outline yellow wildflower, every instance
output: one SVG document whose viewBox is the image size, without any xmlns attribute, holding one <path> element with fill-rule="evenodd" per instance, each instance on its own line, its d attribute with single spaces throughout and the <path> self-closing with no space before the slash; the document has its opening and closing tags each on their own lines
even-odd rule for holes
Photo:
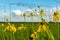
<svg viewBox="0 0 60 40">
<path fill-rule="evenodd" d="M 18 27 L 18 30 L 22 31 L 20 30 L 25 30 L 26 27 Z"/>
<path fill-rule="evenodd" d="M 55 23 L 59 21 L 59 16 L 58 15 L 54 15 L 53 18 L 53 20 Z"/>
<path fill-rule="evenodd" d="M 5 26 L 2 22 L 1 26 Z"/>
<path fill-rule="evenodd" d="M 21 30 L 25 30 L 26 28 L 26 26 L 25 28 L 23 24 L 21 24 L 17 29 L 21 31 Z"/>
<path fill-rule="evenodd" d="M 35 32 L 31 34 L 31 37 L 34 38 L 37 36 L 37 32 Z"/>
<path fill-rule="evenodd" d="M 5 29 L 9 31 L 12 31 L 10 27 L 11 26 L 7 26 Z"/>
<path fill-rule="evenodd" d="M 0 26 L 0 28 L 2 28 L 6 26 L 2 23 Z"/>
<path fill-rule="evenodd" d="M 37 32 L 47 31 L 47 29 L 46 25 L 41 25 L 40 27 L 39 25 Z"/>
<path fill-rule="evenodd" d="M 16 28 L 14 26 L 10 28 L 13 30 L 11 31 L 16 32 Z"/>
<path fill-rule="evenodd" d="M 15 26 L 10 25 L 6 27 L 6 30 L 13 32 L 16 32 L 16 30 Z"/>
<path fill-rule="evenodd" d="M 15 32 L 16 32 L 16 28 L 14 24 L 12 24 L 12 31 Z"/>
<path fill-rule="evenodd" d="M 45 13 L 47 12 L 45 10 L 41 10 L 40 12 L 40 16 L 41 16 Z"/>
<path fill-rule="evenodd" d="M 60 13 L 58 16 L 59 20 L 60 18 Z"/>
<path fill-rule="evenodd" d="M 46 25 L 43 25 L 42 27 L 44 31 L 47 31 L 47 29 Z"/>
<path fill-rule="evenodd" d="M 42 31 L 42 27 L 40 25 L 37 31 L 37 32 L 41 32 Z"/>
<path fill-rule="evenodd" d="M 55 13 L 54 11 L 53 20 L 55 23 L 59 21 L 60 18 L 60 14 L 56 11 Z"/>
</svg>

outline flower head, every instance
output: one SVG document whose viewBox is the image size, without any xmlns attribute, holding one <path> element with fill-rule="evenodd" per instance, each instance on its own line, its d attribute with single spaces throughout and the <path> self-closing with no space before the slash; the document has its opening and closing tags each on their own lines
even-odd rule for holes
<svg viewBox="0 0 60 40">
<path fill-rule="evenodd" d="M 55 23 L 58 22 L 60 18 L 60 14 L 58 12 L 54 12 L 53 19 L 53 20 Z"/>
<path fill-rule="evenodd" d="M 16 27 L 12 25 L 8 25 L 6 28 L 6 30 L 10 31 L 11 32 L 16 32 Z"/>
<path fill-rule="evenodd" d="M 58 15 L 59 14 L 56 10 L 56 12 L 54 12 L 54 15 Z"/>
<path fill-rule="evenodd" d="M 42 25 L 44 26 L 42 27 L 44 31 L 47 31 L 47 29 L 46 25 Z"/>
<path fill-rule="evenodd" d="M 2 22 L 1 26 L 5 26 Z"/>
<path fill-rule="evenodd" d="M 40 32 L 45 31 L 43 32 L 47 31 L 47 28 L 45 24 L 43 23 L 41 23 L 41 24 L 38 28 L 37 32 Z"/>
<path fill-rule="evenodd" d="M 42 31 L 42 27 L 40 26 L 39 25 L 37 32 L 41 32 Z"/>
<path fill-rule="evenodd" d="M 23 24 L 21 24 L 17 29 L 21 31 L 21 30 L 25 30 L 26 28 L 26 26 L 25 28 Z"/>
<path fill-rule="evenodd" d="M 0 28 L 4 28 L 6 26 L 2 23 L 0 26 Z"/>
<path fill-rule="evenodd" d="M 37 36 L 37 32 L 35 32 L 31 34 L 31 37 L 34 38 Z"/>
<path fill-rule="evenodd" d="M 46 11 L 42 9 L 41 8 L 40 15 L 41 17 Z"/>
</svg>

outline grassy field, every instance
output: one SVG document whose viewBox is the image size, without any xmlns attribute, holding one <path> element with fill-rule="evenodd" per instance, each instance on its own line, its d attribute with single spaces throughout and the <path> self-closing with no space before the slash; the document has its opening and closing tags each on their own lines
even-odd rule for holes
<svg viewBox="0 0 60 40">
<path fill-rule="evenodd" d="M 9 32 L 7 31 L 3 33 L 0 28 L 0 30 L 1 32 L 0 32 L 0 40 L 28 40 L 29 39 L 29 37 L 33 31 L 32 30 L 36 31 L 40 24 L 38 22 L 33 22 L 33 23 L 32 22 L 26 22 L 25 24 L 24 22 L 11 22 L 11 24 L 14 24 L 16 28 L 19 27 L 20 24 L 24 24 L 24 26 L 27 28 L 26 30 L 22 30 L 22 31 L 17 31 L 14 34 L 12 32 Z M 53 22 L 51 22 L 48 25 L 51 32 L 53 33 L 55 40 L 60 40 L 60 34 L 59 34 L 60 33 L 60 31 L 58 31 L 58 29 L 60 30 L 60 23 L 53 23 Z M 5 24 L 7 27 L 8 23 L 7 22 L 0 22 L 0 25 L 1 23 Z M 33 29 L 30 28 L 33 27 Z M 59 33 L 58 32 L 59 32 Z M 59 34 L 59 35 L 58 34 Z"/>
</svg>

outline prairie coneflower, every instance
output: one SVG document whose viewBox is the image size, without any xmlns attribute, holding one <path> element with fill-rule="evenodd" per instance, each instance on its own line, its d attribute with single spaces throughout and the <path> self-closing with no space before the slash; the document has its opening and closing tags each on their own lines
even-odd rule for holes
<svg viewBox="0 0 60 40">
<path fill-rule="evenodd" d="M 37 32 L 35 32 L 31 34 L 31 38 L 33 38 L 33 39 L 37 36 Z"/>
<path fill-rule="evenodd" d="M 47 28 L 45 24 L 43 23 L 41 23 L 41 24 L 38 28 L 37 32 L 47 31 Z"/>
<path fill-rule="evenodd" d="M 2 23 L 0 26 L 1 29 L 2 27 L 2 29 L 6 26 Z"/>
<path fill-rule="evenodd" d="M 41 8 L 40 15 L 41 17 L 46 11 L 42 9 Z"/>
<path fill-rule="evenodd" d="M 59 16 L 58 12 L 54 12 L 53 19 L 53 20 L 55 23 L 59 21 L 60 17 L 60 14 Z"/>
<path fill-rule="evenodd" d="M 7 30 L 12 32 L 16 32 L 16 28 L 14 26 L 10 25 L 11 26 L 7 26 L 6 29 Z"/>
<path fill-rule="evenodd" d="M 10 32 L 10 36 L 11 40 L 12 40 L 12 38 L 14 39 L 15 40 L 14 32 L 15 33 L 16 32 L 16 28 L 13 23 L 11 26 L 10 22 L 9 25 L 4 29 Z M 13 37 L 12 36 L 12 32 L 13 33 Z"/>
<path fill-rule="evenodd" d="M 19 31 L 27 29 L 26 28 L 26 26 L 25 28 L 23 24 L 22 24 L 17 28 Z"/>
<path fill-rule="evenodd" d="M 41 32 L 42 31 L 42 27 L 40 26 L 39 25 L 37 32 Z"/>
<path fill-rule="evenodd" d="M 2 22 L 1 26 L 5 26 Z"/>
<path fill-rule="evenodd" d="M 25 29 L 25 27 L 18 27 L 18 31 L 19 29 L 20 31 Z"/>
<path fill-rule="evenodd" d="M 14 24 L 12 24 L 12 28 L 13 32 L 16 32 L 16 28 Z"/>
<path fill-rule="evenodd" d="M 44 26 L 42 27 L 44 31 L 47 31 L 47 29 L 46 25 L 42 25 Z"/>
<path fill-rule="evenodd" d="M 46 40 L 45 38 L 47 38 L 47 40 L 55 40 L 54 39 L 54 37 L 50 30 L 49 30 L 47 25 L 46 24 L 42 22 L 38 29 L 37 33 L 40 35 L 38 35 L 40 39 L 40 36 L 42 38 L 44 39 L 41 39 L 41 40 L 45 39 Z M 45 37 L 45 35 L 46 35 L 46 36 Z M 44 37 L 42 37 L 42 36 L 43 36 Z"/>
</svg>

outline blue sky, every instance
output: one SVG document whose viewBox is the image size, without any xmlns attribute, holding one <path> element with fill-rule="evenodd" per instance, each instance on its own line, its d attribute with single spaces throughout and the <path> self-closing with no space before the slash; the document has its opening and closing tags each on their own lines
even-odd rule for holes
<svg viewBox="0 0 60 40">
<path fill-rule="evenodd" d="M 51 7 L 55 7 L 56 5 L 60 6 L 59 3 L 53 0 L 0 0 L 0 10 L 2 6 L 3 8 L 4 4 L 5 6 L 9 6 L 10 3 L 23 3 L 27 5 L 32 5 L 30 6 L 37 7 L 39 5 L 41 5 L 42 8 L 42 6 L 45 7 L 49 7 L 47 8 Z M 21 6 L 22 10 L 24 9 L 22 8 Z M 60 2 L 59 0 L 56 1 L 59 1 Z"/>
<path fill-rule="evenodd" d="M 60 0 L 0 0 L 0 18 L 4 13 L 5 15 L 4 11 L 6 11 L 7 14 L 10 14 L 10 8 L 11 6 L 11 11 L 16 10 L 16 9 L 19 10 L 24 11 L 22 10 L 31 9 L 28 7 L 32 7 L 33 9 L 37 9 L 37 6 L 40 5 L 41 7 L 41 9 L 49 10 L 51 8 L 55 8 L 57 4 L 58 7 L 60 7 Z M 12 3 L 20 3 L 20 6 L 12 5 L 10 5 L 12 6 L 8 5 Z M 24 5 L 25 6 L 22 5 L 23 3 Z"/>
<path fill-rule="evenodd" d="M 29 5 L 35 7 L 35 8 L 39 5 L 42 7 L 48 7 L 46 8 L 45 9 L 53 7 L 56 7 L 56 5 L 59 6 L 60 6 L 59 4 L 60 4 L 59 2 L 58 4 L 59 1 L 60 2 L 60 1 L 58 0 L 57 0 L 58 2 L 54 1 L 55 0 L 0 0 L 0 11 L 1 9 L 4 10 L 4 6 L 5 4 L 7 11 L 9 8 L 9 4 L 12 3 L 22 3 L 26 5 Z M 25 6 L 25 7 L 21 5 L 19 6 L 22 11 L 24 8 L 28 8 Z M 14 6 L 13 6 L 12 8 L 19 8 Z"/>
</svg>

